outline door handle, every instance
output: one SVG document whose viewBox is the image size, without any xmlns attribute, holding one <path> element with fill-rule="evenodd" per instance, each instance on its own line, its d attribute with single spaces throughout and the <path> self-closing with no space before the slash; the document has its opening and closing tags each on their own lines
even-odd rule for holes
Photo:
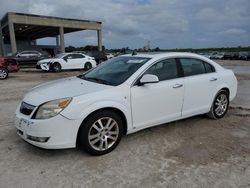
<svg viewBox="0 0 250 188">
<path fill-rule="evenodd" d="M 172 87 L 175 88 L 179 88 L 183 86 L 183 84 L 176 84 Z"/>
<path fill-rule="evenodd" d="M 211 78 L 210 81 L 217 81 L 217 78 L 213 77 L 215 78 Z"/>
</svg>

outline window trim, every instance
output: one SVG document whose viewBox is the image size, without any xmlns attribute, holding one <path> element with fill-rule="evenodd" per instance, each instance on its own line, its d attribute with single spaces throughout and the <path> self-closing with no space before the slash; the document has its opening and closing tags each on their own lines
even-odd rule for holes
<svg viewBox="0 0 250 188">
<path fill-rule="evenodd" d="M 198 76 L 206 74 L 216 73 L 217 72 L 215 67 L 210 63 L 204 60 L 198 58 L 190 57 L 180 57 L 176 58 L 180 67 L 180 69 L 182 73 L 183 77 L 187 77 Z M 205 73 L 198 74 L 186 76 L 185 75 L 183 67 L 181 63 L 181 59 L 192 59 L 197 60 L 201 62 L 202 62 L 203 65 L 205 70 Z M 213 70 L 213 72 L 207 72 L 207 70 L 205 66 L 205 63 L 209 64 L 212 68 Z"/>
</svg>

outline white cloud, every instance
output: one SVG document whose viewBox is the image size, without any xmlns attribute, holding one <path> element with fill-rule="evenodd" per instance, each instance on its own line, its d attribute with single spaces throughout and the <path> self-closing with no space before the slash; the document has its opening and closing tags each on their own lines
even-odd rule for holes
<svg viewBox="0 0 250 188">
<path fill-rule="evenodd" d="M 150 40 L 153 45 L 165 48 L 193 47 L 222 46 L 228 43 L 228 38 L 221 37 L 222 35 L 235 36 L 233 39 L 235 45 L 250 45 L 250 26 L 249 22 L 250 18 L 250 0 L 211 0 L 207 1 L 187 0 L 123 0 L 76 0 L 72 1 L 64 0 L 11 0 L 0 0 L 0 15 L 8 11 L 13 11 L 63 17 L 101 21 L 103 24 L 103 44 L 109 48 L 129 46 L 130 47 L 140 47 L 145 45 L 145 41 Z M 67 44 L 76 45 L 84 45 L 88 42 L 92 44 L 96 42 L 96 32 L 89 32 L 84 31 L 81 33 L 75 33 L 66 36 Z M 242 37 L 235 37 L 238 35 L 242 35 Z"/>
<path fill-rule="evenodd" d="M 29 1 L 28 12 L 29 13 L 33 14 L 46 15 L 51 15 L 54 11 L 54 7 L 52 6 L 49 5 L 51 4 L 44 3 L 40 2 L 42 3 L 34 3 L 32 0 L 30 3 Z"/>
<path fill-rule="evenodd" d="M 243 35 L 247 33 L 245 30 L 237 28 L 233 28 L 229 29 L 225 31 L 220 32 L 219 34 L 228 35 Z"/>
</svg>

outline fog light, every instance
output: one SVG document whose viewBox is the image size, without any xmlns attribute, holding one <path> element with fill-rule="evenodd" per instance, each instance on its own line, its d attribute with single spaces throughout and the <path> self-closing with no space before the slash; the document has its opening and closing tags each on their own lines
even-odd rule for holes
<svg viewBox="0 0 250 188">
<path fill-rule="evenodd" d="M 19 130 L 17 130 L 17 134 L 21 136 L 23 135 L 23 131 Z"/>
<path fill-rule="evenodd" d="M 50 137 L 34 137 L 36 136 L 27 135 L 27 139 L 37 142 L 42 142 L 43 143 L 48 141 Z"/>
</svg>

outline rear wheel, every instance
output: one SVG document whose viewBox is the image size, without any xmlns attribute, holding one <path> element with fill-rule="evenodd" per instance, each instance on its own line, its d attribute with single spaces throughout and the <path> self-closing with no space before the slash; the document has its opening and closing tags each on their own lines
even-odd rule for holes
<svg viewBox="0 0 250 188">
<path fill-rule="evenodd" d="M 219 119 L 223 117 L 226 113 L 228 109 L 229 103 L 229 93 L 227 91 L 223 90 L 222 90 L 218 92 L 214 100 L 210 111 L 208 115 L 210 118 L 215 119 Z"/>
<path fill-rule="evenodd" d="M 53 71 L 56 72 L 61 72 L 61 67 L 60 63 L 57 63 L 57 62 L 53 64 Z"/>
<path fill-rule="evenodd" d="M 102 110 L 104 111 L 99 111 L 93 114 L 89 117 L 87 119 L 82 126 L 79 131 L 78 138 L 78 143 L 84 150 L 90 154 L 95 155 L 102 155 L 110 152 L 116 148 L 116 147 L 119 143 L 121 139 L 123 131 L 123 123 L 119 115 L 118 116 L 115 112 L 108 110 Z"/>
<path fill-rule="evenodd" d="M 84 66 L 84 69 L 87 70 L 91 69 L 92 68 L 92 64 L 90 62 L 86 62 Z"/>
<path fill-rule="evenodd" d="M 8 70 L 4 68 L 0 68 L 0 79 L 2 80 L 7 78 L 8 76 Z"/>
</svg>

